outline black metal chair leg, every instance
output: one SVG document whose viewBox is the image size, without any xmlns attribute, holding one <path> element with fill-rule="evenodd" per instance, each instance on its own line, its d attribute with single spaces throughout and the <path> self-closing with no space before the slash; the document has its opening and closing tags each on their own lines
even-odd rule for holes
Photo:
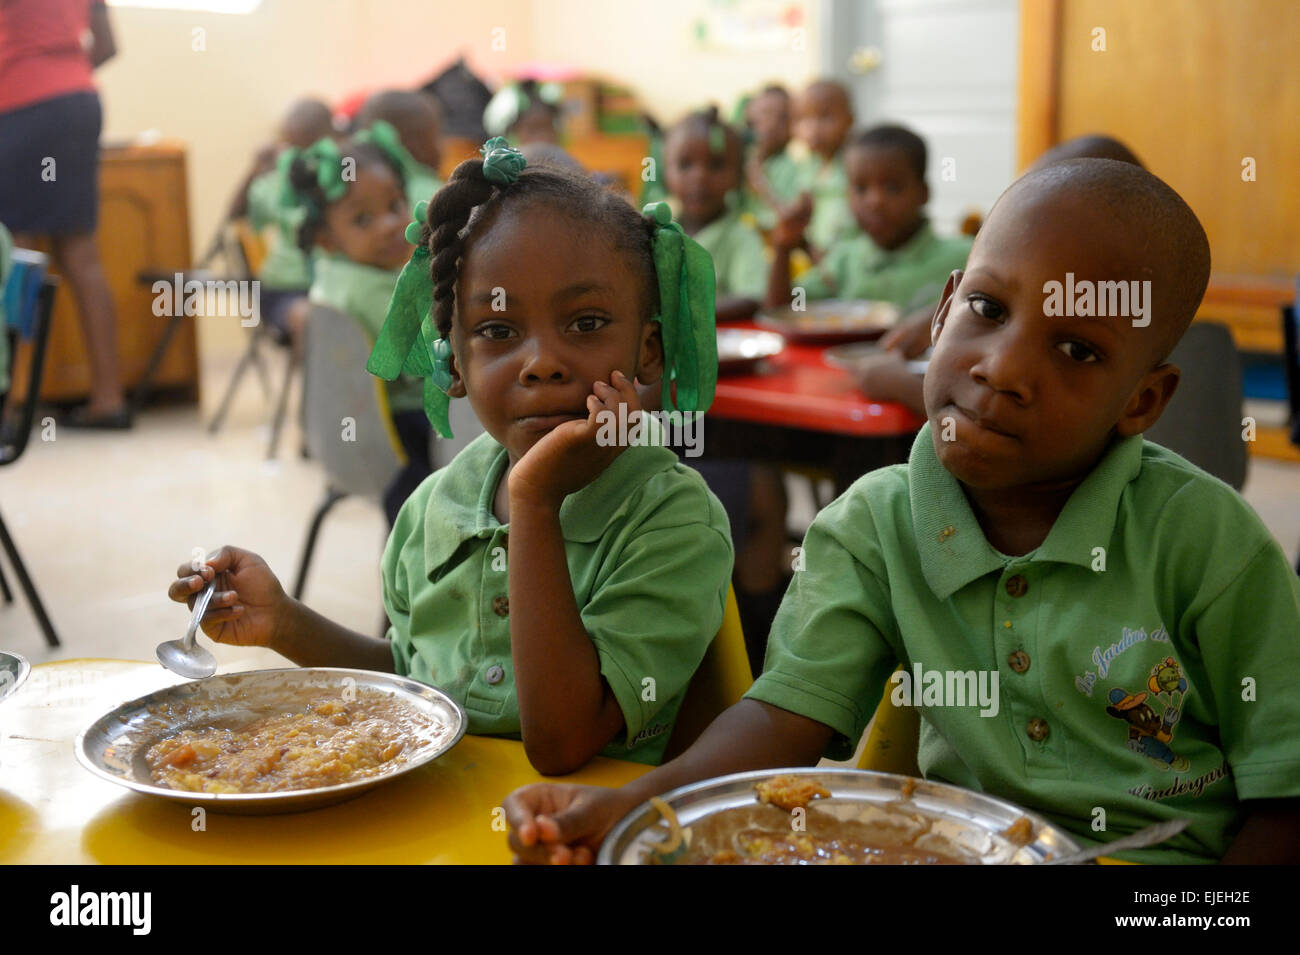
<svg viewBox="0 0 1300 955">
<path fill-rule="evenodd" d="M 298 364 L 291 351 L 287 358 L 285 372 L 271 425 L 271 431 L 267 454 L 268 460 L 274 459 L 277 454 L 279 441 L 286 414 L 288 399 L 291 388 L 295 370 Z"/>
<path fill-rule="evenodd" d="M 3 567 L 0 565 L 0 592 L 3 596 L 5 603 L 9 604 L 13 604 L 13 595 L 3 571 Z"/>
<path fill-rule="evenodd" d="M 151 356 L 147 367 L 133 393 L 129 403 L 130 409 L 133 415 L 138 414 L 152 390 L 153 378 L 161 364 L 168 346 L 185 315 L 172 315 L 162 336 Z"/>
<path fill-rule="evenodd" d="M 214 434 L 218 431 L 227 414 L 234 395 L 240 381 L 247 370 L 249 364 L 255 356 L 253 348 L 251 345 L 245 352 L 238 363 L 222 399 L 217 412 L 208 426 L 209 433 Z"/>
<path fill-rule="evenodd" d="M 340 500 L 348 495 L 330 486 L 327 490 L 325 498 L 317 509 L 310 525 L 299 567 L 296 581 L 293 593 L 294 599 L 301 599 L 304 591 L 306 577 L 311 561 L 320 527 L 328 511 Z"/>
<path fill-rule="evenodd" d="M 0 543 L 7 555 L 18 579 L 19 583 L 27 598 L 50 647 L 59 647 L 60 643 L 51 622 L 2 519 L 0 517 Z"/>
</svg>

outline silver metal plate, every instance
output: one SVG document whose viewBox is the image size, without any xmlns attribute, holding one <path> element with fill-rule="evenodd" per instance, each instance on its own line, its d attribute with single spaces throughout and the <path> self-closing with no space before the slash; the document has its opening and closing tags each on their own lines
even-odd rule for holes
<svg viewBox="0 0 1300 955">
<path fill-rule="evenodd" d="M 720 371 L 725 373 L 749 368 L 759 360 L 773 356 L 781 352 L 785 346 L 785 338 L 774 332 L 758 331 L 750 329 L 724 327 L 717 329 L 717 352 Z"/>
<path fill-rule="evenodd" d="M 74 744 L 77 760 L 92 773 L 134 791 L 214 811 L 241 814 L 269 814 L 319 808 L 349 799 L 438 758 L 459 742 L 467 728 L 467 715 L 457 702 L 437 688 L 399 676 L 372 671 L 335 668 L 288 668 L 217 675 L 203 680 L 179 684 L 123 704 L 98 719 L 79 734 Z M 350 687 L 398 696 L 436 724 L 425 741 L 424 749 L 387 772 L 341 784 L 310 789 L 260 793 L 225 794 L 193 792 L 162 787 L 153 781 L 145 757 L 153 743 L 188 728 L 199 728 L 217 721 L 245 722 L 286 710 L 303 690 L 332 690 L 342 694 Z M 184 720 L 159 715 L 159 709 L 170 704 L 184 704 Z"/>
<path fill-rule="evenodd" d="M 879 337 L 895 325 L 900 317 L 900 308 L 888 302 L 860 300 L 823 300 L 807 303 L 806 308 L 796 311 L 792 307 L 759 312 L 754 320 L 757 325 L 779 332 L 791 341 L 810 344 L 827 344 Z"/>
<path fill-rule="evenodd" d="M 813 777 L 832 793 L 830 798 L 816 800 L 811 805 L 842 818 L 870 822 L 872 816 L 886 810 L 924 815 L 934 821 L 930 830 L 939 839 L 985 864 L 1038 864 L 1080 849 L 1071 837 L 1041 817 L 1004 800 L 953 786 L 899 775 L 850 769 L 816 769 L 804 768 L 739 773 L 675 789 L 661 797 L 674 810 L 683 829 L 713 812 L 756 804 L 755 784 L 781 776 Z M 634 810 L 611 830 L 598 853 L 597 864 L 646 865 L 666 831 L 657 811 L 647 803 Z M 1027 845 L 1016 845 L 1000 834 L 1022 816 L 1031 820 L 1033 840 Z M 903 797 L 905 783 L 915 786 L 910 796 Z"/>
<path fill-rule="evenodd" d="M 30 666 L 27 660 L 17 653 L 6 651 L 0 651 L 0 702 L 15 693 L 26 679 L 30 671 Z"/>
</svg>

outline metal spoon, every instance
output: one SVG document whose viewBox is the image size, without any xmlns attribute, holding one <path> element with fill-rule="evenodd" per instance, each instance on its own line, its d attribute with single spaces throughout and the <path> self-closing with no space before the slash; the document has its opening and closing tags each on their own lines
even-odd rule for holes
<svg viewBox="0 0 1300 955">
<path fill-rule="evenodd" d="M 1147 847 L 1169 839 L 1186 829 L 1191 820 L 1186 819 L 1175 819 L 1145 827 L 1128 836 L 1072 854 L 1047 861 L 1045 865 L 1063 865 L 1083 863 L 1102 856 L 1108 856 L 1118 851 Z"/>
<path fill-rule="evenodd" d="M 159 661 L 164 667 L 189 679 L 203 679 L 213 675 L 217 668 L 217 660 L 210 652 L 196 643 L 196 631 L 214 593 L 216 576 L 197 597 L 189 626 L 184 639 L 164 642 L 157 647 L 156 654 Z"/>
</svg>

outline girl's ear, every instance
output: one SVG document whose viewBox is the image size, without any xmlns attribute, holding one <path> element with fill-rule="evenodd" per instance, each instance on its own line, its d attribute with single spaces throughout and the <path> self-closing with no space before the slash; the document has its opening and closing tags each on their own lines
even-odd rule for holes
<svg viewBox="0 0 1300 955">
<path fill-rule="evenodd" d="M 467 391 L 462 377 L 459 371 L 458 362 L 455 345 L 453 343 L 452 353 L 449 359 L 449 367 L 452 378 L 452 383 L 447 392 L 448 396 L 454 398 L 462 398 L 467 396 Z"/>
<path fill-rule="evenodd" d="M 660 323 L 650 320 L 643 329 L 635 378 L 644 384 L 652 384 L 661 380 L 663 374 L 664 360 Z"/>
</svg>

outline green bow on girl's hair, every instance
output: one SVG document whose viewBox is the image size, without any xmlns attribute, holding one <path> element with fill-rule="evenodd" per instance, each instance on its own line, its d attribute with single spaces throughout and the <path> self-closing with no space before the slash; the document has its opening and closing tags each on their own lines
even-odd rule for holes
<svg viewBox="0 0 1300 955">
<path fill-rule="evenodd" d="M 327 202 L 336 202 L 346 194 L 348 186 L 343 177 L 342 157 L 337 144 L 332 138 L 324 137 L 303 150 L 292 148 L 284 150 L 277 159 L 277 172 L 281 181 L 281 205 L 287 208 L 297 207 L 303 205 L 303 198 L 292 186 L 289 170 L 295 160 L 300 159 L 312 170 Z"/>
<path fill-rule="evenodd" d="M 715 273 L 713 261 L 708 252 L 673 223 L 667 203 L 656 202 L 644 206 L 643 214 L 656 222 L 653 250 L 660 300 L 660 313 L 655 319 L 660 322 L 664 357 L 662 404 L 666 410 L 706 411 L 712 403 L 716 386 L 718 365 L 715 314 Z M 671 384 L 676 381 L 676 399 L 674 404 Z"/>
<path fill-rule="evenodd" d="M 391 124 L 383 120 L 376 120 L 366 129 L 360 131 L 353 136 L 355 141 L 372 144 L 386 154 L 406 175 L 406 171 L 418 164 L 403 145 L 399 133 Z"/>
</svg>

